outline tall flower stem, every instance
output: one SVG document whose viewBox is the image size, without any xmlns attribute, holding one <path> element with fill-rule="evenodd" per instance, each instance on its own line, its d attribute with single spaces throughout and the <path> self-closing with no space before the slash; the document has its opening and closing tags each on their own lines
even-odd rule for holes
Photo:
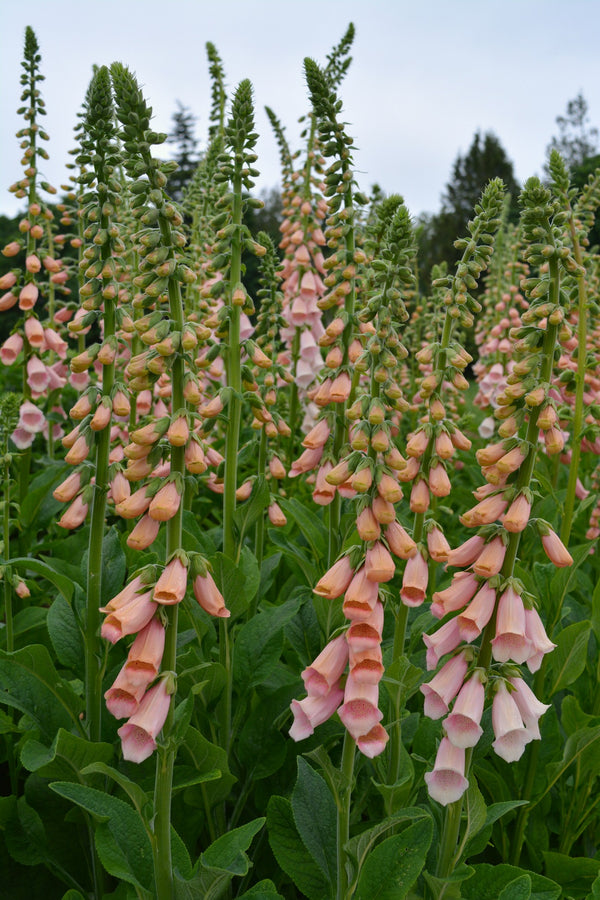
<svg viewBox="0 0 600 900">
<path fill-rule="evenodd" d="M 336 900 L 347 900 L 348 881 L 346 867 L 346 856 L 345 847 L 349 840 L 350 830 L 351 797 L 353 783 L 355 750 L 356 746 L 355 742 L 349 733 L 345 731 L 340 769 L 341 777 L 341 784 L 338 796 L 337 819 L 337 887 Z"/>
<path fill-rule="evenodd" d="M 3 470 L 3 499 L 4 503 L 3 508 L 3 552 L 5 565 L 9 565 L 10 561 L 10 463 L 7 458 L 8 454 L 5 452 Z M 3 584 L 5 618 L 6 638 L 6 648 L 8 652 L 13 652 L 14 647 L 13 611 L 12 604 L 12 586 L 9 578 L 4 577 Z"/>
<path fill-rule="evenodd" d="M 99 741 L 101 736 L 101 714 L 103 665 L 99 639 L 100 609 L 102 598 L 103 541 L 105 526 L 106 499 L 109 487 L 108 478 L 111 429 L 110 422 L 96 434 L 95 481 L 93 491 L 88 556 L 86 616 L 85 669 L 86 708 L 86 729 L 90 740 Z M 94 78 L 90 87 L 90 100 L 86 136 L 81 144 L 88 150 L 94 153 L 97 188 L 93 222 L 98 222 L 98 233 L 107 235 L 100 248 L 95 270 L 101 276 L 104 311 L 104 343 L 116 342 L 116 325 L 113 276 L 113 241 L 108 237 L 112 222 L 108 210 L 114 208 L 116 197 L 114 190 L 108 187 L 110 166 L 115 162 L 113 112 L 109 71 L 103 66 Z M 115 378 L 115 366 L 113 362 L 102 367 L 102 402 L 110 404 Z"/>
<path fill-rule="evenodd" d="M 181 341 L 184 324 L 183 304 L 180 283 L 185 267 L 179 266 L 177 248 L 185 246 L 185 238 L 178 228 L 184 222 L 181 215 L 162 190 L 171 171 L 168 163 L 160 163 L 151 156 L 148 146 L 164 139 L 149 130 L 150 112 L 133 76 L 120 63 L 114 63 L 112 69 L 118 117 L 133 133 L 128 142 L 132 154 L 125 164 L 139 176 L 139 162 L 143 160 L 143 172 L 149 181 L 138 183 L 141 194 L 147 201 L 138 208 L 143 224 L 157 224 L 160 231 L 159 243 L 166 252 L 161 271 L 167 272 L 166 279 L 174 350 L 171 369 L 171 409 L 173 416 L 185 408 L 184 387 L 185 363 Z M 171 802 L 174 764 L 177 748 L 173 734 L 175 689 L 162 731 L 163 741 L 157 757 L 154 800 L 153 835 L 154 873 L 157 900 L 174 900 L 171 839 Z M 177 667 L 177 642 L 178 604 L 164 606 L 166 633 L 161 670 L 174 680 Z M 179 502 L 177 513 L 168 520 L 166 527 L 166 562 L 170 561 L 182 547 L 183 503 Z M 185 472 L 185 447 L 170 446 L 170 475 L 183 486 Z"/>
<path fill-rule="evenodd" d="M 232 389 L 228 407 L 228 419 L 225 448 L 224 502 L 223 509 L 224 553 L 233 560 L 236 555 L 236 545 L 233 518 L 235 513 L 236 501 L 238 454 L 241 417 L 241 389 L 240 306 L 232 303 L 230 308 L 229 337 L 226 366 L 228 386 Z M 232 295 L 241 279 L 241 235 L 242 213 L 242 177 L 238 166 L 232 181 L 233 204 L 232 215 L 233 231 L 231 243 L 230 290 Z"/>
<path fill-rule="evenodd" d="M 571 215 L 569 223 L 575 261 L 583 269 L 578 281 L 578 348 L 575 405 L 572 423 L 571 448 L 571 457 L 565 502 L 560 534 L 563 544 L 568 545 L 572 527 L 576 493 L 576 489 L 581 449 L 581 436 L 584 409 L 583 398 L 585 383 L 587 343 L 587 328 L 588 300 L 579 239 Z"/>
</svg>

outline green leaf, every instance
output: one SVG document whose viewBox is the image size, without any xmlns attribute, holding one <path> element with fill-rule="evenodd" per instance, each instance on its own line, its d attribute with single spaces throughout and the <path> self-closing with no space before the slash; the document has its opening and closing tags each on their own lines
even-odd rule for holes
<svg viewBox="0 0 600 900">
<path fill-rule="evenodd" d="M 299 599 L 289 600 L 281 606 L 269 608 L 261 612 L 241 627 L 236 637 L 233 671 L 234 684 L 240 692 L 244 693 L 265 680 L 276 666 L 280 658 L 283 644 L 283 630 L 287 622 L 291 620 L 299 608 Z"/>
<path fill-rule="evenodd" d="M 78 675 L 83 676 L 85 661 L 85 652 L 83 636 L 72 607 L 63 596 L 57 596 L 48 611 L 47 620 L 47 628 L 53 648 L 60 663 Z"/>
<path fill-rule="evenodd" d="M 377 839 L 387 831 L 405 822 L 409 822 L 429 817 L 429 813 L 422 809 L 408 807 L 383 820 L 352 838 L 346 845 L 346 853 L 354 868 L 354 880 L 356 879 Z"/>
<path fill-rule="evenodd" d="M 600 900 L 600 876 L 592 883 L 592 891 L 591 896 L 592 900 Z"/>
<path fill-rule="evenodd" d="M 212 556 L 215 552 L 216 548 L 214 543 L 210 538 L 207 531 L 201 528 L 198 522 L 197 516 L 189 510 L 184 510 L 182 527 L 183 535 L 183 547 L 187 550 L 193 550 L 202 554 L 207 557 Z"/>
<path fill-rule="evenodd" d="M 499 895 L 498 900 L 528 900 L 531 896 L 531 877 L 527 874 L 523 874 L 507 884 L 503 889 Z"/>
<path fill-rule="evenodd" d="M 314 559 L 319 562 L 325 558 L 328 541 L 328 531 L 319 516 L 305 505 L 295 498 L 287 499 L 280 498 L 279 502 L 286 516 L 294 520 L 311 548 Z"/>
<path fill-rule="evenodd" d="M 79 725 L 79 713 L 82 709 L 82 702 L 70 686 L 60 678 L 53 664 L 48 651 L 43 645 L 33 645 L 12 653 L 0 652 L 0 702 L 18 709 L 29 716 L 38 726 L 46 738 L 52 741 L 60 727 L 68 730 L 75 724 Z"/>
<path fill-rule="evenodd" d="M 220 551 L 211 558 L 215 581 L 224 597 L 226 606 L 231 612 L 230 622 L 241 615 L 245 611 L 257 592 L 260 579 L 260 575 L 256 559 L 248 547 L 243 547 L 238 565 Z"/>
<path fill-rule="evenodd" d="M 46 837 L 43 824 L 38 812 L 28 804 L 25 797 L 19 797 L 13 809 L 14 815 L 8 822 L 4 832 L 4 838 L 8 852 L 15 861 L 25 866 L 33 866 L 41 864 L 47 859 Z"/>
<path fill-rule="evenodd" d="M 600 738 L 600 725 L 593 728 L 583 728 L 568 737 L 564 747 L 562 759 L 557 763 L 548 765 L 546 771 L 546 783 L 542 794 L 534 800 L 534 804 L 538 803 L 564 774 L 571 764 L 577 761 L 580 766 L 585 762 L 596 769 L 595 774 L 600 774 L 600 755 L 598 751 Z"/>
<path fill-rule="evenodd" d="M 273 882 L 268 879 L 265 879 L 253 886 L 249 891 L 244 893 L 238 900 L 285 900 L 277 891 Z"/>
<path fill-rule="evenodd" d="M 588 897 L 593 883 L 600 875 L 600 859 L 594 859 L 586 857 L 572 857 L 556 852 L 544 852 L 545 874 L 562 886 L 567 894 L 578 892 L 584 892 Z"/>
<path fill-rule="evenodd" d="M 282 553 L 276 553 L 264 559 L 261 566 L 259 592 L 261 597 L 265 596 L 271 587 L 276 576 L 277 570 L 280 564 L 282 557 Z"/>
<path fill-rule="evenodd" d="M 492 824 L 508 812 L 518 807 L 527 805 L 528 801 L 524 800 L 516 800 L 512 801 L 503 801 L 492 804 L 487 808 L 485 825 L 486 827 Z"/>
<path fill-rule="evenodd" d="M 591 622 L 594 635 L 598 644 L 600 645 L 600 579 L 599 579 L 593 592 L 592 599 L 592 609 Z"/>
<path fill-rule="evenodd" d="M 336 805 L 326 782 L 301 756 L 297 758 L 298 774 L 291 800 L 293 815 L 296 826 L 303 843 L 331 886 L 335 885 L 337 873 L 336 828 Z"/>
<path fill-rule="evenodd" d="M 102 566 L 101 597 L 102 605 L 106 604 L 120 591 L 124 584 L 127 567 L 126 559 L 116 527 L 112 526 L 104 537 L 102 544 Z M 84 582 L 87 578 L 89 553 L 86 549 L 82 559 L 81 568 Z"/>
<path fill-rule="evenodd" d="M 301 840 L 296 826 L 290 801 L 280 796 L 271 796 L 267 809 L 267 822 L 269 843 L 277 862 L 283 871 L 290 877 L 301 892 L 311 900 L 324 900 L 332 895 L 332 887 L 329 881 L 317 866 Z"/>
<path fill-rule="evenodd" d="M 91 763 L 80 772 L 85 777 L 95 774 L 103 775 L 112 779 L 127 795 L 132 802 L 138 813 L 144 818 L 144 809 L 150 802 L 150 798 L 146 792 L 136 783 L 113 767 L 101 761 Z"/>
<path fill-rule="evenodd" d="M 148 834 L 138 813 L 122 800 L 87 786 L 64 782 L 54 782 L 49 785 L 52 790 L 91 813 L 98 821 L 95 833 L 96 845 L 101 862 L 110 874 L 145 890 L 151 890 L 153 883 L 153 863 L 152 850 Z"/>
<path fill-rule="evenodd" d="M 247 532 L 269 504 L 270 500 L 270 490 L 264 475 L 260 475 L 253 484 L 252 492 L 250 498 L 245 502 L 237 507 L 234 516 L 234 523 L 237 530 L 239 544 L 242 544 L 244 537 Z"/>
<path fill-rule="evenodd" d="M 587 647 L 591 630 L 591 623 L 587 620 L 571 624 L 561 631 L 556 640 L 557 646 L 550 659 L 550 685 L 549 696 L 552 696 L 574 682 L 581 674 L 585 667 L 587 655 Z"/>
<path fill-rule="evenodd" d="M 298 567 L 303 575 L 307 585 L 312 585 L 316 583 L 323 568 L 321 564 L 318 568 L 314 563 L 313 558 L 309 558 L 307 554 L 299 549 L 295 544 L 290 543 L 289 538 L 274 528 L 268 531 L 270 543 L 279 548 L 292 566 L 294 572 Z"/>
<path fill-rule="evenodd" d="M 61 900 L 86 900 L 83 894 L 81 894 L 78 890 L 70 889 L 62 896 Z"/>
<path fill-rule="evenodd" d="M 433 821 L 428 818 L 411 825 L 400 834 L 387 838 L 372 851 L 365 862 L 359 877 L 356 894 L 356 900 L 401 900 L 406 897 L 411 887 L 415 884 L 424 865 L 433 834 Z"/>
<path fill-rule="evenodd" d="M 38 559 L 34 559 L 27 557 L 18 557 L 11 560 L 11 566 L 20 572 L 30 571 L 40 575 L 52 583 L 63 596 L 67 602 L 71 601 L 74 588 L 71 579 L 56 569 L 51 564 Z"/>
<path fill-rule="evenodd" d="M 253 780 L 257 780 L 268 777 L 278 771 L 282 766 L 285 759 L 288 743 L 282 734 L 274 725 L 276 715 L 273 704 L 268 702 L 261 702 L 257 707 L 249 712 L 239 736 L 237 744 L 237 753 L 239 760 Z M 278 702 L 278 713 L 281 706 Z"/>
<path fill-rule="evenodd" d="M 487 825 L 486 816 L 486 805 L 483 797 L 479 789 L 475 776 L 471 773 L 469 777 L 469 785 L 466 796 L 466 807 L 467 821 L 466 828 L 462 844 L 463 849 L 467 842 L 482 830 Z"/>
<path fill-rule="evenodd" d="M 446 900 L 461 900 L 465 896 L 462 892 L 462 884 L 473 876 L 474 871 L 473 867 L 462 864 L 455 868 L 449 876 L 443 877 L 438 877 L 426 871 L 423 872 L 424 881 L 430 888 L 434 897 L 442 897 Z M 412 893 L 409 900 L 416 900 Z"/>
<path fill-rule="evenodd" d="M 230 831 L 214 841 L 200 857 L 201 863 L 205 868 L 218 869 L 228 873 L 233 876 L 242 876 L 246 874 L 251 863 L 245 852 L 249 847 L 254 837 L 260 830 L 266 822 L 266 818 L 261 817 Z"/>
<path fill-rule="evenodd" d="M 462 887 L 463 897 L 467 900 L 497 900 L 504 887 L 523 875 L 528 875 L 531 881 L 531 900 L 557 900 L 561 895 L 561 889 L 559 885 L 544 876 L 513 866 L 505 864 L 481 864 L 473 866 L 474 874 Z"/>
<path fill-rule="evenodd" d="M 21 752 L 21 762 L 26 769 L 44 778 L 74 781 L 81 781 L 82 770 L 91 764 L 97 762 L 106 763 L 112 759 L 114 751 L 112 745 L 105 743 L 95 743 L 60 729 L 50 749 L 36 740 L 30 740 L 25 743 Z"/>
<path fill-rule="evenodd" d="M 401 712 L 407 700 L 417 689 L 422 677 L 422 669 L 412 664 L 406 656 L 400 656 L 386 668 L 382 681 L 396 711 Z"/>
<path fill-rule="evenodd" d="M 236 779 L 231 773 L 229 769 L 227 752 L 217 745 L 213 744 L 194 728 L 190 727 L 180 748 L 178 756 L 178 760 L 193 766 L 200 775 L 206 775 L 218 770 L 221 774 L 220 779 L 207 783 L 202 789 L 208 798 L 210 804 L 215 804 L 228 796 Z M 201 796 L 200 805 L 204 806 L 204 801 Z M 194 792 L 196 788 L 192 787 L 189 792 Z"/>
<path fill-rule="evenodd" d="M 588 558 L 592 544 L 588 543 L 575 547 L 571 547 L 570 551 L 573 558 L 573 565 L 566 567 L 561 567 L 555 570 L 551 579 L 550 586 L 550 592 L 548 596 L 552 601 L 553 610 L 556 610 L 563 605 L 565 598 L 573 587 L 579 576 L 579 569 L 583 562 Z"/>
<path fill-rule="evenodd" d="M 20 507 L 20 520 L 23 528 L 28 528 L 34 522 L 38 531 L 45 527 L 56 512 L 63 507 L 63 504 L 48 496 L 55 485 L 61 480 L 68 475 L 71 469 L 62 462 L 48 465 L 31 481 L 27 493 Z M 42 505 L 45 505 L 44 514 L 40 515 Z M 47 497 L 49 502 L 43 504 Z"/>
<path fill-rule="evenodd" d="M 48 613 L 48 609 L 31 606 L 20 610 L 14 616 L 13 621 L 14 649 L 20 649 L 30 644 L 43 642 L 46 638 L 46 622 Z M 0 642 L 2 645 L 2 649 L 6 649 L 6 629 L 0 630 Z"/>
</svg>

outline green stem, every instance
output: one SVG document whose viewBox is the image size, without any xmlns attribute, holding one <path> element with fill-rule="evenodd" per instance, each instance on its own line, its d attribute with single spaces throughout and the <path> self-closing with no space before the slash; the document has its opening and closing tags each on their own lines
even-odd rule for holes
<svg viewBox="0 0 600 900">
<path fill-rule="evenodd" d="M 400 766 L 402 739 L 401 718 L 401 709 L 400 705 L 401 693 L 397 690 L 393 706 L 392 723 L 392 729 L 390 737 L 390 747 L 388 777 L 388 784 L 392 785 L 396 784 L 400 777 Z M 392 661 L 394 662 L 403 656 L 408 615 L 408 608 L 404 603 L 400 602 L 396 613 Z"/>
<path fill-rule="evenodd" d="M 297 426 L 296 425 L 299 404 L 298 389 L 296 378 L 297 366 L 300 353 L 300 346 L 301 328 L 296 328 L 292 345 L 292 365 L 291 367 L 293 378 L 291 389 L 290 405 L 289 424 L 291 433 L 288 442 L 288 466 L 290 466 L 295 456 Z"/>
<path fill-rule="evenodd" d="M 330 505 L 328 553 L 328 567 L 332 566 L 340 551 L 342 539 L 340 524 L 341 520 L 341 496 L 337 490 L 334 499 Z M 347 317 L 347 322 L 342 337 L 343 351 L 342 368 L 348 364 L 349 347 L 353 336 L 355 299 L 356 299 L 356 285 L 355 278 L 350 278 L 351 287 L 344 301 L 344 306 Z M 346 415 L 347 402 L 336 404 L 333 447 L 333 457 L 335 461 L 339 461 L 342 447 L 347 440 L 348 426 Z M 345 237 L 346 255 L 348 261 L 353 260 L 355 249 L 355 230 L 351 227 Z M 344 205 L 346 210 L 352 212 L 353 205 L 352 192 L 348 190 L 344 196 Z M 349 169 L 346 163 L 344 170 Z"/>
<path fill-rule="evenodd" d="M 346 854 L 345 847 L 349 841 L 350 829 L 351 798 L 354 770 L 355 742 L 346 730 L 344 737 L 341 765 L 340 764 L 341 782 L 338 798 L 337 817 L 337 887 L 336 900 L 347 900 L 348 882 L 346 867 Z"/>
<path fill-rule="evenodd" d="M 231 560 L 236 558 L 236 544 L 233 518 L 236 506 L 237 472 L 239 440 L 241 417 L 241 389 L 240 306 L 231 304 L 229 328 L 229 343 L 227 355 L 227 382 L 231 392 L 228 407 L 228 419 L 225 450 L 224 501 L 223 510 L 224 552 Z M 231 245 L 230 287 L 231 295 L 241 279 L 241 235 L 242 213 L 242 176 L 237 170 L 233 180 L 233 222 L 234 228 Z"/>
<path fill-rule="evenodd" d="M 257 520 L 255 531 L 255 554 L 259 569 L 260 570 L 263 561 L 264 551 L 265 511 L 262 511 Z M 266 458 L 267 454 L 267 434 L 263 426 L 260 437 L 257 470 L 258 478 L 264 478 L 267 462 Z M 252 611 L 249 616 L 254 615 L 255 607 L 259 597 L 255 597 L 252 604 Z"/>
<path fill-rule="evenodd" d="M 10 465 L 5 456 L 4 465 L 4 492 L 3 523 L 3 552 L 5 565 L 9 566 L 10 558 Z M 5 574 L 3 588 L 4 596 L 5 616 L 6 638 L 6 650 L 11 653 L 14 649 L 13 613 L 12 600 L 12 586 L 9 579 Z"/>
<path fill-rule="evenodd" d="M 581 450 L 581 434 L 584 408 L 583 397 L 585 385 L 587 338 L 587 312 L 588 306 L 585 276 L 581 275 L 578 280 L 578 353 L 577 364 L 575 405 L 572 423 L 571 456 L 568 481 L 560 537 L 563 543 L 568 546 L 573 520 L 578 472 Z M 582 256 L 578 237 L 571 215 L 570 226 L 574 256 L 578 265 L 582 266 Z"/>
<path fill-rule="evenodd" d="M 87 577 L 86 640 L 85 660 L 86 668 L 86 724 L 89 740 L 99 741 L 101 736 L 102 674 L 103 669 L 98 637 L 100 620 L 100 608 L 102 600 L 102 579 L 103 541 L 105 525 L 106 499 L 109 485 L 108 480 L 110 445 L 110 423 L 97 434 L 96 453 L 95 480 L 92 505 Z M 105 299 L 104 328 L 105 337 L 115 335 L 115 316 L 113 302 Z M 114 383 L 114 364 L 103 366 L 102 393 L 104 397 L 109 397 Z"/>
<path fill-rule="evenodd" d="M 174 891 L 172 869 L 171 838 L 171 799 L 174 764 L 177 751 L 171 739 L 174 717 L 174 695 L 163 730 L 163 745 L 157 757 L 154 804 L 154 863 L 157 900 L 173 900 Z M 178 604 L 164 608 L 166 619 L 166 638 L 161 670 L 176 672 L 177 662 L 177 638 Z M 178 513 L 167 522 L 166 557 L 167 561 L 182 547 L 183 502 L 179 504 Z M 172 410 L 178 410 L 184 407 L 184 357 L 179 351 L 175 357 L 172 370 Z M 184 322 L 182 302 L 179 284 L 175 277 L 170 277 L 168 287 L 171 317 L 174 332 L 181 334 Z M 171 474 L 185 476 L 185 447 L 171 447 Z M 167 221 L 161 217 L 160 222 L 161 233 L 164 245 L 172 247 L 170 227 Z"/>
</svg>

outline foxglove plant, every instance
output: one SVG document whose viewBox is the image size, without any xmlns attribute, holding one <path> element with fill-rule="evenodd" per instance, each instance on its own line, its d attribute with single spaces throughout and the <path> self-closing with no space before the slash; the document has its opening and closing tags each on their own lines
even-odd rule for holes
<svg viewBox="0 0 600 900">
<path fill-rule="evenodd" d="M 447 653 L 455 654 L 422 691 L 444 699 L 428 709 L 437 718 L 445 714 L 452 699 L 458 698 L 447 722 L 445 743 L 441 744 L 433 773 L 427 779 L 431 795 L 448 807 L 438 862 L 438 875 L 444 879 L 452 869 L 460 818 L 460 798 L 466 787 L 471 750 L 481 735 L 482 690 L 478 683 L 487 684 L 493 696 L 492 713 L 496 753 L 508 761 L 519 759 L 529 741 L 540 737 L 536 721 L 547 707 L 537 701 L 515 667 L 525 662 L 533 673 L 539 669 L 544 655 L 553 649 L 532 600 L 514 574 L 521 536 L 529 521 L 532 501 L 531 484 L 537 452 L 539 427 L 546 423 L 544 412 L 549 406 L 547 395 L 552 380 L 555 345 L 563 317 L 559 284 L 559 269 L 573 270 L 574 261 L 563 239 L 564 216 L 556 199 L 535 179 L 529 179 L 521 195 L 523 234 L 528 243 L 524 255 L 530 266 L 541 266 L 548 260 L 547 274 L 525 280 L 522 286 L 529 299 L 527 322 L 511 334 L 519 360 L 495 411 L 503 440 L 476 453 L 488 484 L 474 493 L 479 502 L 460 517 L 463 524 L 479 532 L 448 555 L 448 565 L 469 568 L 456 574 L 449 588 L 435 593 L 432 613 L 440 618 L 458 612 L 433 635 L 424 637 L 428 648 L 428 668 L 433 669 Z M 556 565 L 568 565 L 573 561 L 547 523 L 538 522 L 545 550 Z M 454 760 L 453 770 L 465 778 L 447 778 L 447 741 L 468 753 Z M 452 680 L 448 673 L 460 658 L 462 676 Z M 477 657 L 469 646 L 481 634 L 481 644 Z"/>
<path fill-rule="evenodd" d="M 407 209 L 394 201 L 388 207 L 387 232 L 380 251 L 379 266 L 369 298 L 357 318 L 370 327 L 355 368 L 370 377 L 357 386 L 357 398 L 345 414 L 350 424 L 350 454 L 324 477 L 327 483 L 339 484 L 336 470 L 343 470 L 339 477 L 350 481 L 358 495 L 356 503 L 356 526 L 361 544 L 343 555 L 313 588 L 317 595 L 334 600 L 344 594 L 342 611 L 350 624 L 346 631 L 334 639 L 302 675 L 308 694 L 304 700 L 291 702 L 295 720 L 289 733 L 296 741 L 306 737 L 337 710 L 346 730 L 342 760 L 341 784 L 338 808 L 338 897 L 346 896 L 347 880 L 344 848 L 349 836 L 350 806 L 355 746 L 370 759 L 382 753 L 389 737 L 381 722 L 383 714 L 379 707 L 379 683 L 384 673 L 381 646 L 384 613 L 382 585 L 394 577 L 395 565 L 391 551 L 405 558 L 416 549 L 396 519 L 394 505 L 403 495 L 395 476 L 397 466 L 403 463 L 393 445 L 394 416 L 407 405 L 398 386 L 400 363 L 408 355 L 398 335 L 399 325 L 408 318 L 397 283 L 403 288 L 412 285 L 412 274 L 407 265 L 411 252 L 411 228 Z M 327 420 L 323 417 L 312 433 L 316 442 L 319 427 L 328 432 Z M 349 662 L 349 672 L 343 689 L 340 680 Z"/>
<path fill-rule="evenodd" d="M 325 158 L 336 157 L 325 173 L 325 194 L 328 198 L 327 245 L 334 252 L 327 260 L 328 274 L 324 282 L 330 291 L 318 302 L 321 309 L 336 309 L 336 315 L 325 334 L 330 338 L 329 351 L 331 355 L 330 374 L 320 385 L 312 398 L 321 408 L 332 402 L 335 410 L 332 434 L 332 459 L 338 463 L 348 433 L 345 412 L 351 393 L 352 382 L 349 349 L 356 327 L 355 310 L 357 265 L 365 259 L 364 253 L 356 249 L 355 232 L 355 204 L 365 204 L 366 198 L 356 188 L 352 167 L 352 155 L 353 143 L 339 120 L 342 104 L 320 68 L 313 60 L 306 58 L 305 73 L 319 129 L 319 138 Z M 329 509 L 329 565 L 333 564 L 339 552 L 340 539 L 341 496 L 338 489 L 333 497 Z"/>
<path fill-rule="evenodd" d="M 114 63 L 111 70 L 115 95 L 117 116 L 123 127 L 123 141 L 126 171 L 135 179 L 130 188 L 136 199 L 134 214 L 142 228 L 137 237 L 148 252 L 145 258 L 150 265 L 140 285 L 152 302 L 164 292 L 168 294 L 168 331 L 162 339 L 169 353 L 159 359 L 168 361 L 170 369 L 171 412 L 163 433 L 185 414 L 184 384 L 186 379 L 183 343 L 184 318 L 180 284 L 186 280 L 190 271 L 179 258 L 178 249 L 185 245 L 185 238 L 179 229 L 182 223 L 182 216 L 168 198 L 164 189 L 171 166 L 152 157 L 150 147 L 165 139 L 150 129 L 150 111 L 133 75 L 119 63 Z M 143 746 L 152 746 L 157 733 L 162 729 L 167 739 L 173 725 L 177 639 L 177 605 L 185 596 L 188 572 L 182 553 L 182 512 L 181 495 L 185 470 L 185 442 L 177 439 L 169 443 L 169 480 L 156 492 L 152 501 L 157 508 L 157 521 L 167 521 L 166 566 L 154 587 L 153 604 L 162 603 L 166 631 L 161 670 L 163 686 L 156 689 L 156 702 L 149 700 L 143 711 L 149 716 L 136 719 L 134 729 L 120 730 L 125 746 L 132 740 L 147 742 Z M 157 896 L 166 898 L 172 895 L 172 876 L 170 820 L 171 787 L 176 749 L 168 743 L 161 749 L 157 763 L 154 828 L 155 875 Z"/>
<path fill-rule="evenodd" d="M 495 179 L 489 183 L 475 209 L 475 218 L 468 225 L 470 237 L 456 242 L 458 248 L 464 250 L 455 275 L 439 278 L 433 287 L 445 289 L 443 326 L 439 338 L 417 352 L 417 358 L 421 364 L 431 365 L 431 370 L 422 378 L 419 393 L 427 408 L 427 419 L 409 437 L 406 447 L 408 463 L 399 476 L 401 482 L 411 482 L 410 509 L 415 514 L 413 538 L 418 547 L 418 557 L 410 561 L 405 568 L 400 596 L 406 606 L 417 606 L 424 602 L 428 581 L 428 558 L 443 562 L 448 548 L 440 528 L 433 519 L 426 523 L 426 516 L 434 499 L 444 497 L 450 493 L 451 485 L 446 466 L 457 450 L 468 450 L 472 444 L 446 413 L 448 386 L 452 385 L 461 392 L 469 386 L 462 372 L 471 360 L 470 356 L 453 337 L 455 322 L 470 327 L 473 323 L 473 313 L 480 310 L 480 304 L 469 294 L 477 285 L 477 278 L 486 267 L 492 254 L 493 236 L 498 226 L 504 189 L 501 180 Z M 404 626 L 397 631 L 395 658 L 402 653 L 404 641 Z M 424 545 L 425 533 L 427 545 L 427 550 Z"/>
<path fill-rule="evenodd" d="M 40 192 L 55 194 L 56 189 L 40 178 L 40 160 L 48 159 L 48 154 L 40 142 L 50 139 L 38 122 L 47 112 L 38 85 L 45 78 L 39 71 L 40 58 L 38 40 L 29 25 L 25 32 L 25 37 L 21 100 L 26 104 L 18 109 L 28 123 L 17 133 L 23 152 L 24 177 L 9 188 L 15 197 L 27 199 L 27 212 L 18 225 L 23 237 L 6 245 L 2 251 L 5 257 L 12 258 L 25 251 L 24 265 L 9 271 L 0 279 L 0 290 L 5 291 L 0 299 L 0 311 L 8 310 L 17 305 L 23 313 L 23 323 L 4 345 L 2 360 L 5 364 L 12 364 L 22 352 L 23 390 L 23 408 L 13 441 L 24 451 L 20 458 L 19 495 L 23 500 L 28 488 L 31 459 L 31 447 L 36 433 L 42 431 L 46 422 L 44 412 L 33 402 L 51 390 L 64 386 L 65 382 L 61 370 L 61 362 L 46 365 L 40 356 L 50 349 L 65 357 L 66 345 L 54 330 L 52 320 L 43 326 L 35 309 L 41 290 L 47 291 L 47 285 L 42 286 L 42 276 L 48 273 L 52 279 L 61 274 L 62 263 L 49 253 L 45 243 L 48 223 L 54 215 Z M 50 317 L 54 315 L 54 308 L 49 308 Z"/>
</svg>

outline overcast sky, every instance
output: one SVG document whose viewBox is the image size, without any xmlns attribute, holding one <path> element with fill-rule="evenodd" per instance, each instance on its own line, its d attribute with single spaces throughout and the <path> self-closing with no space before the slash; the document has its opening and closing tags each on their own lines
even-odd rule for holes
<svg viewBox="0 0 600 900">
<path fill-rule="evenodd" d="M 16 114 L 20 93 L 19 77 L 25 25 L 32 25 L 39 41 L 45 80 L 41 86 L 48 113 L 44 125 L 51 138 L 43 175 L 57 186 L 65 182 L 74 126 L 94 65 L 120 60 L 134 70 L 155 115 L 153 128 L 169 132 L 177 99 L 197 115 L 197 136 L 204 147 L 210 106 L 210 88 L 205 43 L 212 40 L 222 57 L 230 91 L 245 77 L 254 85 L 260 177 L 256 190 L 279 184 L 279 156 L 263 106 L 270 105 L 283 123 L 292 149 L 301 147 L 297 119 L 310 108 L 302 66 L 305 55 L 323 63 L 352 20 L 356 27 L 352 66 L 340 89 L 349 133 L 355 138 L 357 179 L 366 193 L 375 181 L 388 193 L 401 192 L 412 214 L 439 210 L 440 198 L 457 154 L 466 152 L 476 131 L 494 131 L 512 161 L 518 181 L 542 172 L 546 147 L 569 100 L 582 91 L 588 103 L 592 124 L 600 125 L 600 2 L 592 0 L 390 0 L 164 0 L 29 0 L 25 2 L 3 2 L 0 56 L 2 128 L 0 134 L 0 212 L 12 216 L 21 208 L 6 188 L 23 174 L 15 131 L 25 124 Z"/>
</svg>

